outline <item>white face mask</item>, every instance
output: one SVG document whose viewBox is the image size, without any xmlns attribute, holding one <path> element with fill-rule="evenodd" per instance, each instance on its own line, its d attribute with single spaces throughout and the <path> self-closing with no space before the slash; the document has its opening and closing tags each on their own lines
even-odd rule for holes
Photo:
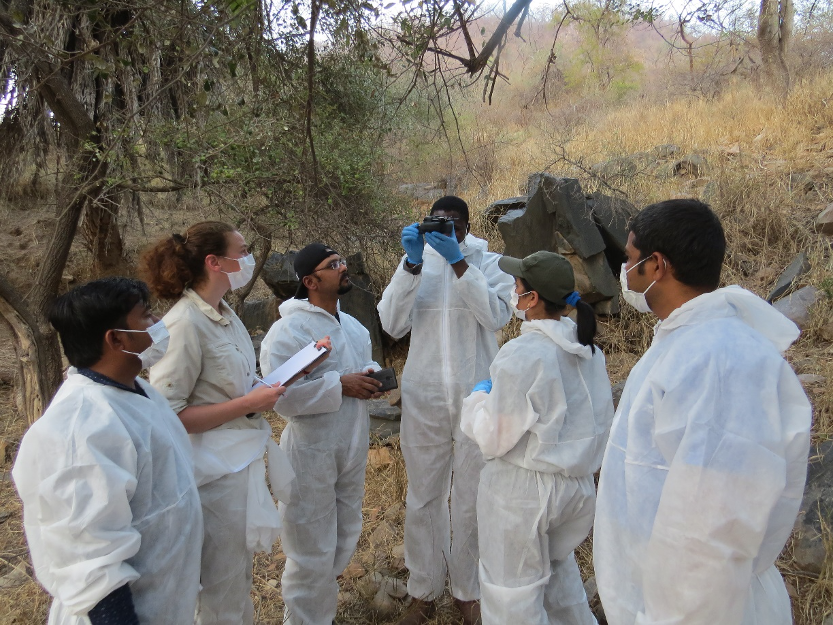
<svg viewBox="0 0 833 625">
<path fill-rule="evenodd" d="M 652 282 L 644 292 L 637 292 L 630 290 L 628 285 L 627 274 L 634 269 L 650 258 L 650 256 L 637 263 L 627 271 L 626 268 L 626 263 L 623 263 L 620 273 L 620 283 L 622 290 L 622 294 L 626 302 L 636 309 L 639 313 L 647 313 L 652 311 L 647 302 L 645 295 L 657 281 Z"/>
<path fill-rule="evenodd" d="M 239 270 L 235 272 L 222 272 L 228 274 L 231 289 L 236 290 L 246 285 L 250 281 L 253 274 L 256 262 L 252 254 L 248 254 L 238 259 L 223 257 L 229 260 L 234 260 L 238 262 Z"/>
<path fill-rule="evenodd" d="M 119 331 L 128 332 L 147 332 L 153 342 L 147 349 L 140 353 L 131 352 L 127 350 L 122 350 L 126 353 L 136 356 L 141 360 L 143 369 L 149 368 L 158 362 L 165 355 L 169 341 L 169 333 L 162 319 L 145 330 L 132 330 L 122 329 Z"/>
<path fill-rule="evenodd" d="M 529 308 L 522 310 L 518 310 L 519 298 L 532 292 L 533 291 L 526 292 L 522 294 L 518 294 L 513 291 L 510 301 L 510 305 L 512 306 L 515 316 L 524 321 L 526 320 L 526 310 Z"/>
</svg>

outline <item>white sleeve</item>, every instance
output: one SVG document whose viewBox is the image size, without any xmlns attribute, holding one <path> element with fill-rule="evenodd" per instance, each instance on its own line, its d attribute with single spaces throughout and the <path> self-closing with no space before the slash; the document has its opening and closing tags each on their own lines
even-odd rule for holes
<svg viewBox="0 0 833 625">
<path fill-rule="evenodd" d="M 404 269 L 405 256 L 392 277 L 390 284 L 385 289 L 381 299 L 377 306 L 381 324 L 384 331 L 395 339 L 399 339 L 406 335 L 411 329 L 413 308 L 421 281 L 421 273 L 414 275 Z"/>
<path fill-rule="evenodd" d="M 664 392 L 655 388 L 655 443 L 669 464 L 643 566 L 645 611 L 637 616 L 636 624 L 683 622 L 690 625 L 710 625 L 742 622 L 755 560 L 770 527 L 785 527 L 783 542 L 787 539 L 799 507 L 803 478 L 799 489 L 788 483 L 792 465 L 800 464 L 806 473 L 806 450 L 803 440 L 809 445 L 809 405 L 798 382 L 785 385 L 784 374 L 772 376 L 772 366 L 750 369 L 745 379 L 729 376 L 718 367 L 696 362 L 698 374 L 686 377 L 685 383 Z M 782 424 L 795 422 L 806 418 L 807 430 L 786 435 Z"/>
<path fill-rule="evenodd" d="M 542 363 L 535 361 L 526 366 L 519 349 L 510 342 L 501 349 L 490 367 L 493 385 L 489 394 L 479 390 L 463 400 L 461 420 L 461 430 L 477 443 L 486 458 L 501 457 L 514 448 L 523 436 L 538 419 L 539 415 L 533 404 L 534 387 L 541 384 Z"/>
<path fill-rule="evenodd" d="M 454 287 L 460 295 L 481 326 L 492 332 L 497 332 L 507 324 L 512 314 L 509 302 L 514 284 L 514 278 L 500 270 L 497 263 L 499 255 L 486 252 L 480 268 L 470 265 L 463 275 L 454 282 Z"/>
<path fill-rule="evenodd" d="M 274 410 L 284 417 L 292 417 L 315 414 L 331 413 L 340 409 L 342 401 L 342 389 L 339 371 L 331 370 L 322 374 L 316 369 L 310 374 L 295 381 L 279 399 Z M 289 327 L 283 325 L 272 328 L 261 346 L 260 362 L 262 375 L 266 376 L 316 338 L 310 337 L 295 337 Z M 328 360 L 339 357 L 334 349 Z"/>
<path fill-rule="evenodd" d="M 75 432 L 68 439 L 65 433 L 35 426 L 24 438 L 13 471 L 13 476 L 24 507 L 24 526 L 37 578 L 72 614 L 84 615 L 112 591 L 139 578 L 139 573 L 126 562 L 140 550 L 141 536 L 132 525 L 133 517 L 130 502 L 137 484 L 137 455 L 133 442 L 118 420 L 100 406 L 86 406 L 87 411 L 95 410 L 98 424 L 93 431 Z M 77 413 L 62 415 L 69 419 L 78 417 Z"/>
</svg>

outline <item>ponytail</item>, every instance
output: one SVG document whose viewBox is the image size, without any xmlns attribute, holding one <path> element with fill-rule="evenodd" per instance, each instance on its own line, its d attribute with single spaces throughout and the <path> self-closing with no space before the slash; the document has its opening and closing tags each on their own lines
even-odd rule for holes
<svg viewBox="0 0 833 625">
<path fill-rule="evenodd" d="M 577 318 L 577 334 L 579 343 L 583 345 L 591 347 L 591 353 L 595 353 L 594 339 L 597 331 L 597 326 L 595 312 L 591 306 L 580 299 L 575 305 Z"/>
<path fill-rule="evenodd" d="M 204 261 L 207 255 L 225 255 L 228 245 L 227 234 L 237 230 L 232 226 L 223 222 L 207 221 L 193 225 L 182 235 L 176 234 L 161 240 L 144 252 L 140 259 L 139 272 L 157 298 L 170 300 L 180 298 L 185 289 L 199 284 L 206 278 Z"/>
</svg>

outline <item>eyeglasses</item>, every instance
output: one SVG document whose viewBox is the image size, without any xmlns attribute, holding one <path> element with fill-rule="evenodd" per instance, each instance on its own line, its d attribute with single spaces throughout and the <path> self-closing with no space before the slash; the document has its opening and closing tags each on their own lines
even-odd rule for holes
<svg viewBox="0 0 833 625">
<path fill-rule="evenodd" d="M 341 267 L 347 267 L 347 260 L 344 258 L 340 258 L 330 262 L 324 267 L 317 269 L 315 269 L 312 273 L 329 269 L 332 270 L 337 270 Z"/>
</svg>

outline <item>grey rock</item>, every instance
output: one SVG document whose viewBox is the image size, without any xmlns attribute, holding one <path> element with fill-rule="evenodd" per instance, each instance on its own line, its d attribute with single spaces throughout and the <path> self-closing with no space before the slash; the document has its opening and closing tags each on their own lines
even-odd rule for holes
<svg viewBox="0 0 833 625">
<path fill-rule="evenodd" d="M 620 310 L 620 303 L 618 297 L 613 297 L 613 298 L 593 303 L 592 306 L 596 315 L 603 316 L 614 316 L 619 314 Z"/>
<path fill-rule="evenodd" d="M 581 294 L 582 299 L 586 302 L 592 304 L 613 298 L 617 298 L 620 290 L 619 282 L 613 275 L 611 268 L 604 253 L 600 253 L 582 260 L 575 254 L 566 255 L 572 266 L 575 274 L 576 288 Z"/>
<path fill-rule="evenodd" d="M 810 321 L 810 310 L 815 303 L 818 297 L 818 290 L 811 286 L 806 286 L 774 303 L 773 306 L 783 314 L 794 322 L 802 330 L 808 326 Z"/>
<path fill-rule="evenodd" d="M 638 170 L 638 166 L 635 161 L 627 157 L 618 157 L 592 165 L 590 170 L 599 177 L 607 181 L 619 178 L 626 178 L 634 176 Z"/>
<path fill-rule="evenodd" d="M 522 209 L 526 207 L 527 200 L 527 196 L 520 196 L 501 200 L 494 202 L 487 207 L 483 214 L 483 218 L 495 225 L 501 217 L 511 210 L 518 209 Z"/>
<path fill-rule="evenodd" d="M 260 353 L 262 342 L 266 335 L 266 332 L 261 331 L 256 333 L 251 336 L 252 343 L 255 351 L 256 361 L 258 364 L 260 361 Z"/>
<path fill-rule="evenodd" d="M 833 236 L 833 203 L 829 203 L 816 219 L 814 225 L 816 232 L 818 232 L 829 236 Z"/>
<path fill-rule="evenodd" d="M 600 232 L 608 253 L 613 248 L 623 255 L 628 236 L 628 223 L 637 211 L 633 205 L 625 200 L 604 195 L 597 192 L 587 197 L 587 204 L 591 211 L 593 220 Z"/>
<path fill-rule="evenodd" d="M 372 417 L 389 421 L 400 421 L 402 412 L 400 407 L 390 405 L 387 399 L 383 399 L 367 400 L 368 414 Z"/>
<path fill-rule="evenodd" d="M 370 417 L 370 433 L 378 437 L 382 442 L 394 436 L 399 436 L 401 429 L 401 422 L 375 417 Z"/>
<path fill-rule="evenodd" d="M 719 186 L 717 182 L 713 180 L 709 180 L 703 187 L 700 194 L 700 198 L 704 203 L 709 204 L 713 204 L 718 197 Z"/>
<path fill-rule="evenodd" d="M 0 588 L 5 589 L 17 587 L 22 585 L 31 579 L 26 570 L 26 564 L 20 563 L 11 570 L 11 571 L 0 578 Z"/>
<path fill-rule="evenodd" d="M 435 183 L 409 183 L 398 186 L 398 192 L 402 195 L 404 195 L 416 200 L 426 202 L 432 202 L 446 195 L 446 190 Z"/>
<path fill-rule="evenodd" d="M 360 252 L 347 257 L 350 280 L 353 284 L 353 288 L 347 293 L 340 297 L 340 305 L 342 310 L 354 317 L 369 331 L 373 349 L 372 353 L 374 361 L 378 363 L 384 363 L 383 335 L 381 325 L 376 307 L 376 297 L 372 291 L 372 285 L 370 275 L 366 272 L 365 263 Z"/>
<path fill-rule="evenodd" d="M 795 525 L 797 537 L 794 546 L 793 556 L 796 564 L 801 570 L 817 574 L 822 572 L 827 552 L 822 528 L 830 528 L 833 521 L 833 441 L 826 441 L 811 450 L 805 489 L 799 513 Z"/>
<path fill-rule="evenodd" d="M 807 194 L 815 188 L 815 182 L 809 174 L 805 173 L 791 173 L 788 177 L 788 182 L 789 190 L 794 193 Z"/>
<path fill-rule="evenodd" d="M 280 302 L 276 297 L 272 296 L 264 299 L 246 300 L 244 303 L 241 319 L 247 330 L 254 331 L 259 329 L 267 331 L 271 326 L 280 316 L 278 309 Z"/>
<path fill-rule="evenodd" d="M 802 385 L 824 384 L 828 379 L 824 376 L 813 374 L 801 374 L 797 376 Z"/>
<path fill-rule="evenodd" d="M 655 147 L 653 151 L 654 155 L 658 158 L 668 158 L 680 152 L 679 146 L 672 144 L 664 144 Z"/>
<path fill-rule="evenodd" d="M 274 252 L 268 258 L 261 272 L 261 277 L 263 281 L 272 291 L 279 300 L 283 300 L 288 299 L 294 296 L 299 283 L 294 268 L 294 259 L 297 252 L 291 251 L 286 254 Z"/>
<path fill-rule="evenodd" d="M 672 167 L 674 175 L 680 176 L 687 175 L 699 178 L 705 174 L 707 167 L 707 161 L 703 156 L 696 154 L 689 154 L 674 163 Z"/>
<path fill-rule="evenodd" d="M 618 408 L 618 405 L 625 387 L 625 381 L 620 381 L 622 382 L 618 382 L 612 386 L 612 392 L 614 409 Z"/>
<path fill-rule="evenodd" d="M 796 256 L 790 264 L 779 277 L 774 288 L 769 294 L 766 299 L 771 303 L 784 295 L 793 285 L 797 278 L 807 273 L 811 268 L 808 256 L 806 252 L 802 252 Z"/>
<path fill-rule="evenodd" d="M 497 224 L 506 244 L 506 253 L 516 257 L 522 257 L 542 249 L 555 250 L 555 232 L 563 236 L 581 258 L 587 258 L 603 251 L 605 247 L 604 242 L 594 223 L 578 180 L 569 178 L 558 178 L 547 174 L 539 173 L 530 177 L 528 188 L 528 201 L 525 210 L 509 211 Z"/>
<path fill-rule="evenodd" d="M 598 595 L 598 588 L 595 576 L 593 576 L 584 581 L 584 588 L 587 598 L 588 602 L 592 602 Z"/>
</svg>

